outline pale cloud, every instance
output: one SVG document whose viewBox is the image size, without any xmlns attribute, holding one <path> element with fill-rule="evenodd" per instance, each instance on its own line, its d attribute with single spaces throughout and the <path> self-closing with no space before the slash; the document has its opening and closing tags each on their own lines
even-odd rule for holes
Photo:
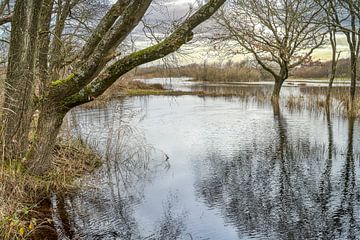
<svg viewBox="0 0 360 240">
<path fill-rule="evenodd" d="M 177 59 L 174 61 L 178 64 L 202 63 L 205 61 L 209 63 L 214 62 L 222 62 L 230 60 L 237 62 L 247 59 L 251 59 L 251 55 L 241 55 L 241 54 L 234 56 L 226 55 L 225 53 L 214 50 L 214 47 L 204 43 L 202 40 L 197 42 L 188 44 L 182 47 L 179 52 L 171 55 L 170 59 Z M 170 28 L 172 22 L 178 20 L 189 12 L 192 7 L 196 9 L 199 5 L 197 4 L 203 4 L 207 1 L 191 0 L 155 0 L 147 15 L 146 20 L 150 22 L 164 22 L 163 28 Z M 329 43 L 321 48 L 314 51 L 313 55 L 313 59 L 324 61 L 331 59 L 331 48 Z M 137 48 L 141 48 L 153 44 L 153 42 L 143 36 L 142 26 L 139 27 L 133 36 L 136 36 L 136 42 Z M 348 47 L 345 36 L 340 34 L 337 36 L 338 44 L 338 50 L 342 52 L 341 58 L 347 58 L 349 55 Z M 158 61 L 151 64 L 161 64 L 163 61 Z M 155 32 L 161 36 L 161 30 Z M 212 24 L 208 22 L 204 24 L 206 25 Z M 168 27 L 164 25 L 168 23 Z"/>
</svg>

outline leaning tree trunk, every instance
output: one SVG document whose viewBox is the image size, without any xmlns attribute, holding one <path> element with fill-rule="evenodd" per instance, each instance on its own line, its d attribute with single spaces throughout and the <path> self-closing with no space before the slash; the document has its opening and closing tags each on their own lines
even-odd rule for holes
<svg viewBox="0 0 360 240">
<path fill-rule="evenodd" d="M 1 117 L 2 129 L 2 133 L 4 137 L 5 152 L 4 154 L 6 158 L 19 158 L 23 157 L 28 147 L 28 139 L 32 117 L 34 111 L 33 104 L 34 78 L 37 40 L 39 14 L 41 7 L 42 0 L 30 0 L 26 1 L 16 1 L 14 11 L 12 22 L 11 36 L 9 54 L 7 74 L 5 82 L 5 90 L 3 107 L 4 111 Z"/>
<path fill-rule="evenodd" d="M 47 82 L 46 79 L 51 78 L 47 68 L 49 59 L 46 55 L 49 51 L 47 46 L 37 46 L 40 44 L 49 44 L 49 39 L 44 36 L 38 41 L 39 26 L 41 26 L 41 34 L 51 34 L 46 30 L 49 25 L 43 21 L 50 20 L 49 15 L 43 15 L 42 24 L 38 24 L 42 0 L 16 0 L 14 19 L 12 30 L 7 85 L 13 87 L 6 90 L 5 106 L 9 109 L 2 119 L 5 124 L 4 130 L 5 134 L 14 147 L 5 146 L 6 152 L 10 149 L 22 156 L 26 154 L 26 163 L 28 171 L 32 174 L 43 175 L 48 171 L 51 165 L 51 154 L 64 117 L 67 111 L 74 107 L 90 101 L 101 94 L 123 75 L 139 65 L 159 59 L 179 49 L 184 44 L 192 39 L 194 28 L 207 19 L 223 4 L 226 0 L 210 0 L 182 23 L 165 39 L 154 45 L 132 53 L 114 61 L 105 70 L 104 58 L 129 35 L 144 15 L 152 0 L 143 1 L 139 0 L 127 1 L 126 8 L 123 14 L 119 12 L 108 15 L 112 19 L 111 24 L 104 24 L 104 34 L 99 34 L 96 30 L 94 34 L 96 40 L 94 49 L 90 49 L 89 57 L 81 60 L 77 67 L 65 78 Z M 40 113 L 33 141 L 29 150 L 27 142 L 33 110 L 30 106 L 33 101 L 35 56 L 39 47 L 41 51 L 39 58 L 40 74 L 46 74 L 39 77 L 42 82 L 41 96 L 38 100 L 36 108 Z M 20 138 L 23 142 L 20 148 L 16 147 L 19 143 Z M 48 0 L 44 3 L 52 3 Z M 104 21 L 107 22 L 106 15 Z"/>
<path fill-rule="evenodd" d="M 57 136 L 60 130 L 66 111 L 57 109 L 52 106 L 44 105 L 41 110 L 40 113 L 33 142 L 29 151 L 26 158 L 27 160 L 26 166 L 29 173 L 41 176 L 45 174 L 49 170 L 51 166 L 52 154 L 56 141 Z"/>
</svg>

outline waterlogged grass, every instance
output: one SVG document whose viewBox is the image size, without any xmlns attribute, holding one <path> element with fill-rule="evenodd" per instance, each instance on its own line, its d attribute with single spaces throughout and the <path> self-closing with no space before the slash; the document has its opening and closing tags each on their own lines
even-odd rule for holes
<svg viewBox="0 0 360 240">
<path fill-rule="evenodd" d="M 309 86 L 301 88 L 301 92 L 300 94 L 284 96 L 280 98 L 280 105 L 292 111 L 298 111 L 307 110 L 318 113 L 325 112 L 329 110 L 333 113 L 345 116 L 349 114 L 348 109 L 349 95 L 347 87 L 334 87 L 331 100 L 328 106 L 326 102 L 327 87 L 311 87 Z M 154 95 L 173 96 L 192 95 L 202 97 L 222 97 L 239 98 L 246 101 L 253 100 L 263 103 L 270 102 L 271 92 L 261 90 L 261 88 L 254 89 L 251 92 L 249 88 L 244 89 L 238 88 L 220 90 L 215 88 L 213 89 L 197 91 L 198 90 L 190 91 L 176 91 L 164 89 L 160 90 L 148 89 L 127 89 L 123 93 L 124 96 L 141 96 Z M 355 117 L 360 117 L 360 99 L 358 96 L 355 101 Z"/>
<path fill-rule="evenodd" d="M 137 96 L 156 95 L 173 96 L 188 95 L 197 95 L 196 92 L 180 91 L 169 90 L 163 89 L 165 90 L 144 89 L 126 89 L 123 94 L 126 96 Z"/>
<path fill-rule="evenodd" d="M 131 96 L 148 96 L 155 95 L 172 96 L 193 95 L 203 97 L 207 96 L 210 97 L 231 97 L 239 95 L 237 92 L 228 92 L 224 91 L 220 92 L 197 90 L 189 91 L 182 91 L 167 89 L 162 85 L 157 83 L 155 84 L 151 84 L 140 81 L 134 80 L 127 80 L 125 79 L 114 84 L 109 90 L 104 93 L 105 94 L 96 100 L 101 101 L 105 101 L 105 102 L 118 97 Z"/>
<path fill-rule="evenodd" d="M 93 102 L 84 106 L 86 108 L 97 108 L 107 104 L 107 102 L 119 97 L 121 98 L 129 96 L 180 96 L 189 95 L 201 97 L 215 97 L 238 98 L 244 101 L 256 101 L 260 103 L 271 103 L 271 87 L 266 88 L 259 85 L 255 86 L 249 85 L 245 87 L 237 86 L 232 87 L 220 85 L 214 87 L 210 86 L 203 86 L 197 87 L 195 84 L 190 91 L 180 91 L 168 89 L 159 84 L 149 84 L 139 81 L 130 81 L 121 82 L 113 87 L 105 96 L 100 98 Z M 305 86 L 309 83 L 325 83 L 325 81 L 319 80 L 305 80 L 291 79 L 286 83 L 299 83 L 300 90 L 300 94 L 290 95 L 280 97 L 280 107 L 284 107 L 292 111 L 297 111 L 308 110 L 312 112 L 322 113 L 329 110 L 333 113 L 345 116 L 349 115 L 348 108 L 349 95 L 347 87 L 333 87 L 332 96 L 329 107 L 326 103 L 327 86 Z M 355 104 L 357 109 L 353 115 L 360 117 L 360 98 L 357 98 Z M 349 83 L 344 79 L 339 79 L 334 83 Z"/>
<path fill-rule="evenodd" d="M 77 189 L 76 179 L 92 171 L 100 165 L 100 159 L 94 152 L 79 141 L 73 141 L 69 142 L 63 142 L 57 145 L 54 154 L 54 164 L 52 170 L 45 176 L 41 177 L 30 175 L 26 171 L 22 161 L 13 161 L 0 164 L 0 239 L 6 240 L 19 239 L 44 239 L 44 229 L 55 234 L 51 230 L 52 226 L 51 213 L 49 210 L 49 198 L 52 192 L 56 192 L 67 193 Z"/>
<path fill-rule="evenodd" d="M 133 89 L 129 89 L 125 91 L 124 91 L 123 95 L 126 96 L 178 96 L 182 96 L 189 95 L 203 97 L 241 97 L 242 95 L 238 93 L 233 93 L 229 92 L 229 93 L 224 92 L 220 92 L 200 91 L 185 91 L 165 90 L 159 90 Z"/>
<path fill-rule="evenodd" d="M 355 102 L 355 112 L 351 113 L 348 111 L 349 107 L 349 96 L 348 89 L 344 87 L 333 88 L 329 105 L 326 102 L 326 95 L 328 91 L 326 87 L 321 88 L 317 87 L 313 88 L 311 87 L 301 88 L 301 95 L 291 95 L 282 98 L 282 103 L 291 111 L 297 111 L 308 110 L 315 113 L 320 113 L 328 111 L 332 112 L 334 114 L 345 116 L 349 116 L 350 113 L 352 117 L 360 117 L 360 97 L 356 97 Z"/>
</svg>

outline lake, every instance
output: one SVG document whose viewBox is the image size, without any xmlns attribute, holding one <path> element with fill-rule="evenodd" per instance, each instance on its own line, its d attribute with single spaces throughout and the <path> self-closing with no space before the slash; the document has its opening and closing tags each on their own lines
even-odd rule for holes
<svg viewBox="0 0 360 240">
<path fill-rule="evenodd" d="M 143 97 L 131 97 L 115 100 L 100 108 L 91 109 L 77 108 L 67 116 L 73 135 L 80 137 L 97 150 L 104 159 L 104 165 L 92 174 L 81 180 L 82 188 L 71 196 L 62 197 L 54 195 L 52 199 L 53 217 L 60 238 L 87 239 L 154 239 L 173 240 L 177 239 L 226 240 L 251 239 L 360 239 L 360 184 L 359 179 L 360 161 L 360 126 L 359 121 L 336 114 L 327 115 L 304 109 L 298 111 L 282 106 L 280 111 L 274 111 L 271 104 L 252 97 L 238 98 L 183 96 L 147 96 Z M 206 88 L 215 91 L 241 91 L 265 95 L 271 91 L 271 86 L 251 84 L 202 84 L 187 82 L 183 79 L 174 79 L 170 82 L 172 88 L 197 90 Z M 284 96 L 303 94 L 299 86 L 288 86 L 281 91 Z M 149 82 L 164 82 L 160 79 L 154 79 Z"/>
</svg>

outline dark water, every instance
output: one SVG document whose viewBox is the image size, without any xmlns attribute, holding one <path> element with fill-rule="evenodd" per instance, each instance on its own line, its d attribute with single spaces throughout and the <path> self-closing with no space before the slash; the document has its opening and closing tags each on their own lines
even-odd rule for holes
<svg viewBox="0 0 360 240">
<path fill-rule="evenodd" d="M 94 146 L 106 159 L 104 166 L 92 175 L 82 180 L 83 190 L 65 199 L 53 197 L 54 217 L 59 233 L 75 239 L 203 239 L 216 240 L 257 239 L 360 239 L 360 196 L 359 173 L 360 155 L 359 122 L 352 119 L 311 113 L 306 110 L 298 112 L 290 111 L 284 107 L 274 113 L 272 105 L 251 100 L 216 98 L 201 98 L 194 96 L 168 97 L 156 96 L 129 98 L 112 102 L 99 109 L 73 111 L 69 118 L 75 133 Z M 289 94 L 300 92 L 298 88 L 289 88 L 283 91 Z"/>
</svg>

